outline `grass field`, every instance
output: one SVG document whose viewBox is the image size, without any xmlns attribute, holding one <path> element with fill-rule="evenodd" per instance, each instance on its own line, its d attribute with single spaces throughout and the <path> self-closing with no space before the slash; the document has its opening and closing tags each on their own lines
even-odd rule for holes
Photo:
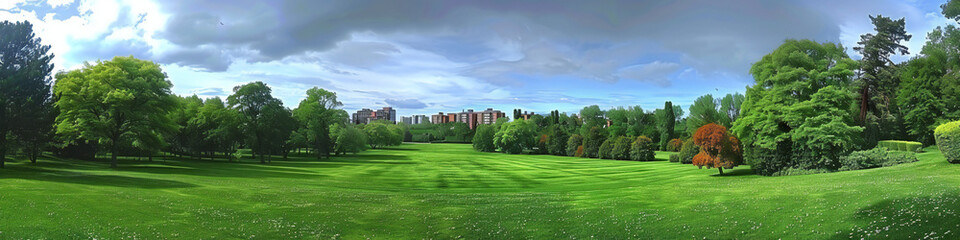
<svg viewBox="0 0 960 240">
<path fill-rule="evenodd" d="M 751 175 L 748 166 L 724 172 L 729 176 L 716 176 L 717 171 L 664 161 L 636 162 L 533 155 L 512 155 L 474 152 L 469 145 L 445 144 L 409 144 L 386 150 L 372 150 L 353 156 L 317 161 L 307 157 L 276 160 L 271 164 L 214 162 L 197 160 L 123 161 L 119 170 L 108 169 L 106 163 L 44 158 L 37 165 L 19 160 L 0 170 L 0 239 L 41 238 L 258 238 L 268 239 L 313 238 L 373 239 L 424 238 L 511 239 L 522 238 L 594 238 L 605 239 L 648 238 L 834 239 L 863 238 L 960 238 L 960 165 L 949 165 L 934 147 L 921 154 L 919 162 L 878 169 L 801 176 L 767 177 Z M 658 153 L 658 159 L 667 159 L 667 153 Z"/>
</svg>

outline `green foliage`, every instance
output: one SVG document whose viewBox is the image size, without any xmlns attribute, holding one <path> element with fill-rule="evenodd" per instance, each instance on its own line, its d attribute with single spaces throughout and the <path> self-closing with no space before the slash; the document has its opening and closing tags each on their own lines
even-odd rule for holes
<svg viewBox="0 0 960 240">
<path fill-rule="evenodd" d="M 584 140 L 582 136 L 578 134 L 575 134 L 571 135 L 566 143 L 566 148 L 565 150 L 566 156 L 575 156 L 578 149 L 582 147 L 583 145 L 583 140 Z"/>
<path fill-rule="evenodd" d="M 679 162 L 683 164 L 692 164 L 692 158 L 700 152 L 699 146 L 695 144 L 692 138 L 683 142 L 681 149 L 678 155 L 679 157 Z"/>
<path fill-rule="evenodd" d="M 494 144 L 494 136 L 497 132 L 492 125 L 477 125 L 476 131 L 472 140 L 472 145 L 475 150 L 483 152 L 492 152 L 496 151 L 496 147 Z"/>
<path fill-rule="evenodd" d="M 580 128 L 580 134 L 584 136 L 588 136 L 593 128 L 597 127 L 601 128 L 606 125 L 605 112 L 596 105 L 590 105 L 592 106 L 584 107 L 580 112 L 580 119 L 583 123 Z M 600 143 L 597 143 L 598 148 Z"/>
<path fill-rule="evenodd" d="M 941 124 L 960 117 L 960 62 L 960 51 L 956 46 L 960 45 L 960 30 L 951 24 L 945 27 L 938 27 L 928 34 L 927 41 L 923 48 L 919 57 L 914 58 L 902 65 L 901 70 L 899 91 L 897 97 L 898 103 L 903 112 L 903 119 L 907 132 L 911 138 L 925 144 L 930 144 L 934 142 L 933 130 Z"/>
<path fill-rule="evenodd" d="M 600 127 L 592 127 L 585 136 L 583 140 L 583 157 L 590 158 L 594 158 L 598 157 L 602 143 L 606 140 L 605 131 Z"/>
<path fill-rule="evenodd" d="M 661 124 L 660 129 L 660 149 L 666 150 L 668 147 L 669 141 L 675 138 L 676 134 L 674 133 L 676 120 L 677 117 L 673 107 L 672 102 L 666 100 L 663 113 L 659 120 Z"/>
<path fill-rule="evenodd" d="M 960 1 L 956 0 L 948 0 L 947 2 L 941 5 L 942 11 L 943 16 L 949 19 L 955 20 L 956 21 L 960 21 Z"/>
<path fill-rule="evenodd" d="M 603 141 L 598 150 L 597 156 L 602 159 L 614 159 L 614 149 L 616 142 L 617 137 L 613 137 L 615 138 L 608 138 Z"/>
<path fill-rule="evenodd" d="M 861 34 L 861 39 L 853 49 L 861 55 L 860 65 L 861 69 L 858 80 L 860 109 L 859 120 L 866 128 L 864 134 L 864 147 L 871 148 L 881 139 L 898 139 L 902 137 L 901 117 L 896 101 L 897 88 L 900 81 L 896 66 L 890 59 L 891 55 L 898 54 L 905 55 L 909 54 L 908 47 L 900 43 L 904 41 L 909 41 L 913 37 L 905 31 L 905 19 L 893 20 L 879 15 L 875 16 L 869 16 L 874 26 L 875 33 Z"/>
<path fill-rule="evenodd" d="M 554 125 L 548 128 L 549 136 L 549 140 L 547 145 L 547 149 L 549 153 L 553 155 L 562 156 L 567 155 L 568 151 L 567 143 L 569 140 L 568 136 L 561 126 L 558 125 Z"/>
<path fill-rule="evenodd" d="M 494 145 L 504 153 L 513 154 L 519 154 L 526 150 L 531 149 L 536 144 L 537 136 L 535 131 L 535 126 L 531 123 L 522 119 L 518 119 L 511 122 L 504 123 L 497 132 L 494 137 Z"/>
<path fill-rule="evenodd" d="M 95 66 L 88 63 L 81 69 L 57 74 L 57 79 L 53 89 L 55 95 L 59 96 L 56 105 L 61 114 L 57 118 L 57 133 L 74 140 L 91 141 L 108 146 L 112 154 L 111 166 L 116 168 L 116 158 L 120 148 L 131 146 L 136 142 L 149 143 L 161 143 L 161 134 L 175 131 L 176 127 L 167 114 L 177 106 L 176 98 L 171 93 L 171 85 L 157 63 L 136 59 L 132 57 L 116 57 L 110 61 L 98 62 Z"/>
<path fill-rule="evenodd" d="M 370 148 L 377 149 L 389 146 L 396 146 L 402 144 L 403 132 L 404 130 L 400 127 L 392 123 L 380 120 L 377 120 L 363 126 L 363 130 L 366 136 L 366 140 Z"/>
<path fill-rule="evenodd" d="M 678 154 L 671 154 L 669 158 L 669 162 L 680 162 L 680 155 Z"/>
<path fill-rule="evenodd" d="M 935 129 L 935 134 L 937 145 L 940 150 L 948 161 L 952 163 L 960 163 L 960 121 L 956 121 L 941 125 Z"/>
<path fill-rule="evenodd" d="M 335 138 L 331 138 L 330 131 L 330 125 L 341 122 L 345 122 L 345 119 L 338 119 L 341 115 L 337 113 L 342 105 L 337 99 L 336 93 L 318 87 L 314 87 L 306 91 L 307 97 L 300 102 L 298 107 L 293 111 L 293 115 L 304 129 L 306 144 L 314 149 L 318 159 L 325 156 L 329 157 L 329 153 L 334 150 Z"/>
<path fill-rule="evenodd" d="M 739 118 L 742 104 L 745 100 L 745 95 L 738 93 L 724 95 L 723 99 L 719 99 L 719 111 L 720 119 L 719 123 L 725 127 L 730 128 L 735 121 Z"/>
<path fill-rule="evenodd" d="M 882 147 L 891 150 L 895 151 L 899 151 L 918 152 L 922 151 L 923 144 L 919 142 L 908 141 L 886 140 L 878 142 L 878 147 Z"/>
<path fill-rule="evenodd" d="M 205 100 L 203 107 L 199 111 L 195 122 L 199 125 L 199 129 L 204 129 L 203 135 L 208 150 L 226 153 L 235 152 L 242 136 L 241 123 L 239 112 L 226 106 L 220 98 L 216 97 Z"/>
<path fill-rule="evenodd" d="M 687 117 L 686 124 L 687 131 L 691 134 L 693 133 L 702 126 L 711 123 L 720 123 L 722 114 L 718 110 L 718 104 L 712 95 L 708 94 L 697 98 L 689 108 L 690 115 Z"/>
<path fill-rule="evenodd" d="M 655 159 L 655 153 L 656 147 L 652 140 L 645 136 L 639 136 L 631 143 L 630 148 L 630 159 L 636 161 L 651 161 Z"/>
<path fill-rule="evenodd" d="M 784 44 L 753 65 L 750 71 L 757 84 L 747 88 L 746 98 L 741 107 L 741 116 L 733 125 L 732 132 L 742 141 L 747 164 L 751 165 L 754 171 L 762 175 L 769 175 L 788 168 L 836 168 L 838 157 L 858 148 L 861 128 L 854 125 L 855 104 L 851 83 L 858 62 L 849 59 L 841 46 L 830 43 L 822 44 L 807 40 L 787 40 Z"/>
<path fill-rule="evenodd" d="M 841 166 L 840 171 L 867 169 L 872 168 L 892 166 L 905 163 L 915 162 L 919 160 L 913 152 L 892 152 L 883 147 L 878 147 L 870 150 L 852 152 L 847 156 L 841 157 L 842 168 Z"/>
<path fill-rule="evenodd" d="M 338 129 L 336 131 L 331 133 L 331 135 L 335 140 L 334 152 L 339 154 L 346 153 L 358 153 L 366 149 L 367 144 L 366 136 L 364 132 L 350 124 L 345 124 L 337 123 L 330 128 Z"/>
<path fill-rule="evenodd" d="M 7 151 L 13 147 L 11 140 L 15 140 L 34 163 L 46 144 L 50 140 L 55 113 L 52 108 L 50 89 L 50 74 L 54 67 L 51 61 L 54 56 L 49 53 L 50 46 L 41 44 L 41 39 L 35 36 L 32 25 L 28 22 L 10 22 L 5 20 L 0 23 L 0 168 L 4 167 Z"/>
<path fill-rule="evenodd" d="M 612 150 L 611 151 L 611 158 L 619 160 L 631 160 L 631 145 L 633 141 L 633 138 L 624 136 L 620 136 L 622 137 L 617 137 L 614 141 Z"/>
</svg>

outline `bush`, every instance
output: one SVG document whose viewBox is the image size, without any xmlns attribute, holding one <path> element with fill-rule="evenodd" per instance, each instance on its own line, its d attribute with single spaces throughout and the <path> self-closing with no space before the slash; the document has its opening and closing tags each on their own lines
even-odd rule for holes
<svg viewBox="0 0 960 240">
<path fill-rule="evenodd" d="M 613 149 L 615 144 L 616 138 L 609 138 L 605 140 L 604 140 L 602 144 L 600 146 L 597 152 L 597 156 L 602 159 L 612 159 L 613 157 Z"/>
<path fill-rule="evenodd" d="M 640 136 L 631 144 L 630 159 L 637 161 L 650 161 L 655 160 L 655 151 L 654 153 L 656 147 L 653 143 L 652 139 L 645 136 Z"/>
<path fill-rule="evenodd" d="M 560 127 L 555 125 L 551 127 L 551 134 L 549 137 L 547 148 L 549 153 L 553 155 L 563 156 L 568 154 L 568 150 L 566 144 L 569 139 L 567 135 Z"/>
<path fill-rule="evenodd" d="M 569 137 L 567 142 L 566 145 L 566 152 L 567 156 L 574 156 L 578 157 L 581 155 L 576 153 L 579 151 L 582 152 L 581 147 L 582 149 L 582 145 L 583 137 L 578 134 L 574 134 Z"/>
<path fill-rule="evenodd" d="M 669 158 L 669 162 L 679 162 L 680 160 L 680 155 L 678 154 L 671 154 Z"/>
<path fill-rule="evenodd" d="M 908 141 L 886 140 L 884 141 L 879 141 L 877 146 L 886 148 L 890 150 L 899 151 L 917 152 L 921 152 L 923 144 L 919 142 Z"/>
<path fill-rule="evenodd" d="M 631 160 L 631 145 L 633 141 L 630 137 L 621 136 L 616 138 L 613 148 L 612 153 L 612 158 L 619 160 Z"/>
<path fill-rule="evenodd" d="M 678 152 L 681 150 L 683 143 L 684 142 L 680 139 L 679 138 L 670 140 L 667 146 L 666 151 L 674 152 Z"/>
<path fill-rule="evenodd" d="M 597 157 L 600 151 L 600 147 L 606 139 L 604 135 L 606 131 L 604 129 L 597 127 L 592 127 L 584 138 L 583 140 L 584 152 L 583 156 L 589 158 L 593 158 Z"/>
<path fill-rule="evenodd" d="M 840 171 L 867 169 L 872 168 L 892 166 L 904 163 L 914 162 L 919 161 L 914 153 L 906 152 L 891 152 L 886 148 L 878 147 L 873 149 L 862 151 L 856 151 L 840 158 L 841 166 Z"/>
<path fill-rule="evenodd" d="M 935 133 L 934 133 L 937 145 L 939 149 L 945 157 L 949 163 L 960 163 L 960 121 L 956 121 L 941 125 L 935 129 Z"/>
<path fill-rule="evenodd" d="M 693 139 L 689 139 L 684 141 L 679 154 L 680 162 L 683 164 L 692 164 L 692 160 L 695 155 L 699 153 L 700 150 L 698 146 L 694 143 Z"/>
<path fill-rule="evenodd" d="M 788 168 L 772 173 L 771 176 L 789 176 L 804 175 L 815 174 L 826 173 L 830 172 L 830 171 L 823 169 L 811 169 L 791 168 Z"/>
<path fill-rule="evenodd" d="M 496 149 L 496 147 L 493 140 L 496 133 L 496 129 L 492 126 L 488 125 L 479 125 L 477 128 L 472 140 L 473 147 L 476 151 L 487 152 L 494 152 Z"/>
<path fill-rule="evenodd" d="M 581 146 L 578 146 L 576 151 L 575 152 L 574 157 L 584 157 L 583 155 L 584 149 L 583 145 L 579 145 Z"/>
</svg>

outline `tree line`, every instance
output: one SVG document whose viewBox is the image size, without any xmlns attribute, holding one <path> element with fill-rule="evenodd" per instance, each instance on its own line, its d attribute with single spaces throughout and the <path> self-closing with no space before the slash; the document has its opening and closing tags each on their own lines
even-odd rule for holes
<svg viewBox="0 0 960 240">
<path fill-rule="evenodd" d="M 116 57 L 111 60 L 85 63 L 80 69 L 57 73 L 51 78 L 53 53 L 34 35 L 31 23 L 3 21 L 0 25 L 0 89 L 0 167 L 2 167 L 10 150 L 25 155 L 34 163 L 43 151 L 49 151 L 62 156 L 93 159 L 98 154 L 109 154 L 111 167 L 117 167 L 119 155 L 152 158 L 160 154 L 175 154 L 181 157 L 239 159 L 241 148 L 250 149 L 251 154 L 262 163 L 270 161 L 270 156 L 286 156 L 292 152 L 309 152 L 320 158 L 401 144 L 405 128 L 391 123 L 377 122 L 365 125 L 352 125 L 335 92 L 315 87 L 306 91 L 306 96 L 294 110 L 284 106 L 280 100 L 272 96 L 270 87 L 259 81 L 236 86 L 226 99 L 214 98 L 202 99 L 196 96 L 183 97 L 172 94 L 172 84 L 157 63 L 130 57 Z"/>
</svg>

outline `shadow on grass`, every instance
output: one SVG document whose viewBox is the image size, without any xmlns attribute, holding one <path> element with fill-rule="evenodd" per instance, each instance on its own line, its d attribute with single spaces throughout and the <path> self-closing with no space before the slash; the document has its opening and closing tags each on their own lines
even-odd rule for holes
<svg viewBox="0 0 960 240">
<path fill-rule="evenodd" d="M 857 224 L 854 228 L 837 232 L 832 239 L 861 239 L 865 238 L 900 239 L 960 239 L 960 191 L 950 193 L 940 193 L 929 196 L 906 198 L 884 200 L 870 206 L 859 209 L 853 216 L 851 220 Z"/>
<path fill-rule="evenodd" d="M 750 169 L 734 169 L 732 170 L 728 170 L 723 173 L 723 175 L 720 175 L 719 172 L 716 174 L 711 175 L 711 176 L 716 177 L 730 177 L 739 176 L 754 175 L 754 172 Z"/>
<path fill-rule="evenodd" d="M 196 187 L 197 185 L 176 181 L 159 179 L 112 175 L 97 175 L 71 171 L 47 169 L 42 167 L 19 165 L 11 165 L 6 168 L 8 171 L 4 174 L 0 175 L 0 179 L 20 179 L 52 182 L 102 186 L 151 189 L 174 188 L 183 188 Z"/>
</svg>

